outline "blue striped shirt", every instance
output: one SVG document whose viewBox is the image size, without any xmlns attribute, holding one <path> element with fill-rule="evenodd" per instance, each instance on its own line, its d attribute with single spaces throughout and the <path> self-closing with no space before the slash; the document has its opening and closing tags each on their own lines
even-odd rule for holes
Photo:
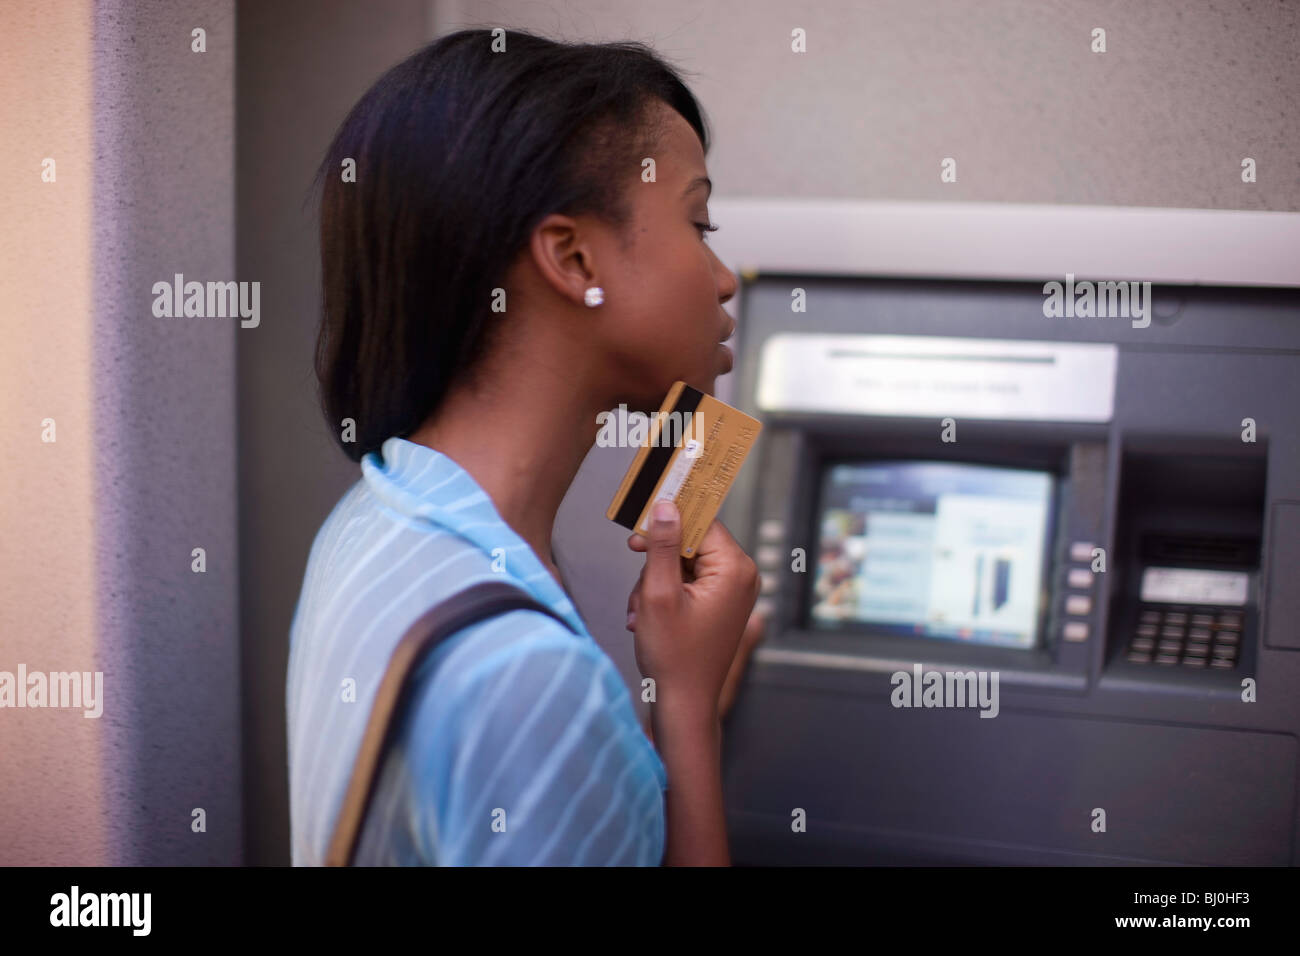
<svg viewBox="0 0 1300 956">
<path fill-rule="evenodd" d="M 501 519 L 490 498 L 468 472 L 447 455 L 415 443 L 392 437 L 361 462 L 362 477 L 337 504 L 314 539 L 292 625 L 286 692 L 293 865 L 319 865 L 323 860 L 378 684 L 393 649 L 410 624 L 437 602 L 482 580 L 509 580 L 572 623 L 577 635 L 538 611 L 513 610 L 470 626 L 444 641 L 418 668 L 358 844 L 358 865 L 659 865 L 664 854 L 666 770 L 642 728 L 618 669 L 591 636 L 569 598 L 529 546 Z"/>
</svg>

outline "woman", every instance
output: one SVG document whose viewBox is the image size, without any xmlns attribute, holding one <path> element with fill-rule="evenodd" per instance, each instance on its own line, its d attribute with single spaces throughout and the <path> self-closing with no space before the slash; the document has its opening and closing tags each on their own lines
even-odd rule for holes
<svg viewBox="0 0 1300 956">
<path fill-rule="evenodd" d="M 392 69 L 365 94 L 342 124 L 320 169 L 324 308 L 316 361 L 326 418 L 363 474 L 322 526 L 313 545 L 293 624 L 287 690 L 293 863 L 317 864 L 325 852 L 380 675 L 397 640 L 425 610 L 457 591 L 502 576 L 557 612 L 573 630 L 536 611 L 514 610 L 468 627 L 437 647 L 414 676 L 413 694 L 383 768 L 357 853 L 360 864 L 728 864 L 720 778 L 718 701 L 759 590 L 755 565 L 718 522 L 710 526 L 692 568 L 678 558 L 679 521 L 674 512 L 628 546 L 647 555 L 628 607 L 638 667 L 654 684 L 653 743 L 645 738 L 619 673 L 588 632 L 565 591 L 549 542 L 558 506 L 599 430 L 598 414 L 620 404 L 652 414 L 677 378 L 708 392 L 732 363 L 724 341 L 735 327 L 721 306 L 735 293 L 736 280 L 707 246 L 707 132 L 696 101 L 672 70 L 640 44 L 565 45 L 521 32 L 465 30 L 440 39 Z"/>
</svg>

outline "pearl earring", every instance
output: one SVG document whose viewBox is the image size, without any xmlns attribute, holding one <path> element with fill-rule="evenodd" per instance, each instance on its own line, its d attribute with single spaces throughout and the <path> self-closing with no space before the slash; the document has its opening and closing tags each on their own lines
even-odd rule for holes
<svg viewBox="0 0 1300 956">
<path fill-rule="evenodd" d="M 596 307 L 603 303 L 604 299 L 603 288 L 594 286 L 586 289 L 584 295 L 584 300 L 587 307 Z"/>
</svg>

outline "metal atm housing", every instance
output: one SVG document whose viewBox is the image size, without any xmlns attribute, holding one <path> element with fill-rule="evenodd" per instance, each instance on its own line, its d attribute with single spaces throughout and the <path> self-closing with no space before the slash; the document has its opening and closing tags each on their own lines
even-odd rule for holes
<svg viewBox="0 0 1300 956">
<path fill-rule="evenodd" d="M 725 505 L 722 518 L 760 567 L 770 623 L 724 731 L 723 772 L 733 859 L 737 864 L 1299 864 L 1297 790 L 1300 679 L 1300 292 L 1288 288 L 1157 287 L 1149 327 L 1137 328 L 1126 318 L 1046 318 L 1043 282 L 846 278 L 760 274 L 745 277 L 740 305 L 742 350 L 731 400 L 765 427 Z M 1047 473 L 1052 487 L 1037 627 L 1030 648 L 898 634 L 871 624 L 830 630 L 813 626 L 809 614 L 819 543 L 819 502 L 829 466 L 841 461 L 954 463 Z M 894 674 L 921 669 L 998 672 L 1000 708 L 992 720 L 969 708 L 893 706 Z M 1009 563 L 978 561 L 979 593 L 1005 597 Z M 807 311 L 792 312 L 794 289 L 802 289 Z M 944 441 L 945 418 L 956 440 Z"/>
</svg>

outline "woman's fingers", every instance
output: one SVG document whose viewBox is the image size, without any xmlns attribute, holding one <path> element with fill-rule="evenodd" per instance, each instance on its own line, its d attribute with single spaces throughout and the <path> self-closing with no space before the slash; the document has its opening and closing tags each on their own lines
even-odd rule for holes
<svg viewBox="0 0 1300 956">
<path fill-rule="evenodd" d="M 646 537 L 638 533 L 633 533 L 627 540 L 628 547 L 635 552 L 644 553 L 648 550 L 649 542 Z M 696 558 L 686 559 L 682 559 L 683 577 L 684 581 L 693 581 L 695 577 Z"/>
</svg>

